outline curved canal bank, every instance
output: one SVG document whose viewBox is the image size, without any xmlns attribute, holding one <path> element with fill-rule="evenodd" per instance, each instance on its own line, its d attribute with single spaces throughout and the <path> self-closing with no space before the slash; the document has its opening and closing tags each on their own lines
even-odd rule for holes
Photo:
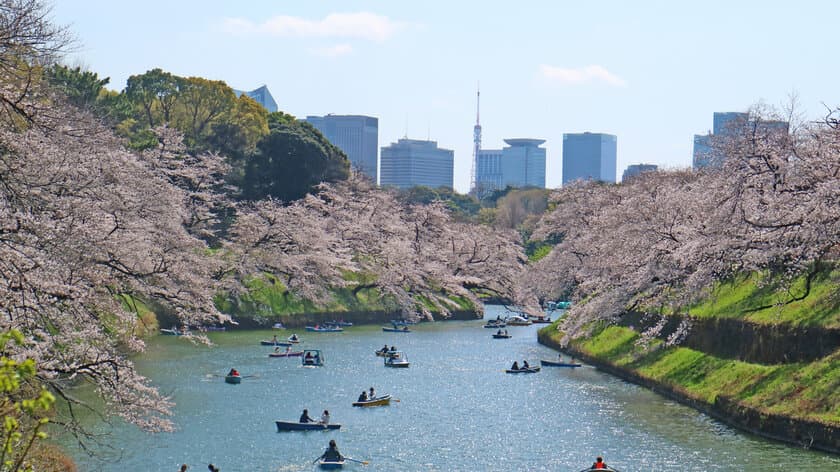
<svg viewBox="0 0 840 472">
<path fill-rule="evenodd" d="M 816 395 L 826 390 L 838 389 L 839 385 L 818 385 L 827 377 L 826 372 L 833 372 L 840 367 L 840 354 L 835 348 L 827 347 L 823 337 L 833 340 L 834 332 L 821 333 L 820 340 L 805 350 L 804 356 L 792 348 L 786 351 L 791 358 L 809 357 L 812 362 L 782 365 L 763 365 L 723 358 L 698 350 L 698 346 L 724 347 L 730 351 L 745 353 L 755 361 L 757 349 L 748 350 L 750 345 L 756 344 L 755 333 L 760 330 L 742 323 L 733 329 L 734 320 L 726 320 L 722 323 L 708 322 L 696 328 L 686 344 L 693 347 L 665 347 L 660 344 L 648 352 L 638 344 L 638 326 L 645 327 L 641 316 L 630 316 L 617 326 L 596 330 L 588 340 L 576 340 L 563 347 L 560 341 L 564 335 L 553 325 L 540 330 L 537 337 L 540 343 L 579 358 L 605 372 L 648 389 L 703 412 L 724 423 L 747 432 L 802 447 L 840 454 L 840 426 L 833 421 L 820 419 L 819 413 L 825 411 L 833 415 L 840 406 L 831 401 L 832 396 Z M 772 411 L 776 407 L 790 397 L 813 386 L 816 393 L 810 397 L 822 400 L 823 405 L 806 405 L 813 419 Z M 765 355 L 775 360 L 785 353 L 784 336 L 772 336 L 762 349 Z M 788 337 L 788 345 L 802 342 L 799 337 Z M 821 358 L 810 353 L 815 350 L 821 353 Z M 722 326 L 726 328 L 725 332 L 714 332 Z M 768 390 L 768 395 L 761 393 L 762 388 Z M 758 402 L 766 402 L 766 407 L 759 406 Z M 667 337 L 667 328 L 662 336 Z"/>
<path fill-rule="evenodd" d="M 322 368 L 303 368 L 299 359 L 268 359 L 271 348 L 258 345 L 277 331 L 237 331 L 208 333 L 215 346 L 197 346 L 171 335 L 151 338 L 147 352 L 136 360 L 139 370 L 176 401 L 176 432 L 149 436 L 118 422 L 110 428 L 91 416 L 84 423 L 98 433 L 109 433 L 105 458 L 97 459 L 77 450 L 78 470 L 112 472 L 127 470 L 177 470 L 182 462 L 202 471 L 211 461 L 222 470 L 312 471 L 312 462 L 334 438 L 343 454 L 369 462 L 366 471 L 579 471 L 600 455 L 619 470 L 648 471 L 677 467 L 684 472 L 791 470 L 806 463 L 827 471 L 840 468 L 840 458 L 775 443 L 739 433 L 705 415 L 588 366 L 576 369 L 544 367 L 537 375 L 510 375 L 503 372 L 513 361 L 557 359 L 557 352 L 536 342 L 538 326 L 508 327 L 511 339 L 493 339 L 481 320 L 417 324 L 411 333 L 384 333 L 379 325 L 355 326 L 336 334 L 297 332 L 303 339 L 302 347 L 322 350 L 327 364 Z M 304 407 L 314 416 L 326 408 L 342 427 L 339 431 L 277 432 L 274 420 L 296 420 Z M 388 343 L 406 352 L 411 365 L 408 369 L 387 369 L 373 351 Z M 379 393 L 392 393 L 394 400 L 387 408 L 352 408 L 360 392 L 374 386 Z M 223 375 L 233 366 L 246 377 L 239 385 L 224 384 Z M 505 314 L 500 307 L 487 307 L 486 319 Z"/>
</svg>

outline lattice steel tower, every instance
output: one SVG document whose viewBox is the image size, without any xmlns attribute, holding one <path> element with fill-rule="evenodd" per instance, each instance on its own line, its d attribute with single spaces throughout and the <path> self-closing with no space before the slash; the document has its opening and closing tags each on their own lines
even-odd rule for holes
<svg viewBox="0 0 840 472">
<path fill-rule="evenodd" d="M 474 192 L 476 188 L 476 169 L 478 156 L 481 149 L 481 135 L 482 131 L 480 123 L 480 89 L 477 85 L 477 97 L 476 118 L 476 122 L 473 135 L 474 139 L 473 157 L 472 161 L 470 179 L 470 193 Z"/>
</svg>

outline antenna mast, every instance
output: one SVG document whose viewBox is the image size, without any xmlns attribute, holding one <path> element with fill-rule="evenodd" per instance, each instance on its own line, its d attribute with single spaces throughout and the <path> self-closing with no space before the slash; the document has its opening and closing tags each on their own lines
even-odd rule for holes
<svg viewBox="0 0 840 472">
<path fill-rule="evenodd" d="M 482 131 L 480 123 L 480 87 L 477 82 L 477 91 L 476 98 L 477 96 L 476 111 L 476 123 L 474 127 L 473 138 L 474 143 L 473 154 L 470 177 L 470 193 L 474 192 L 476 188 L 476 169 L 478 156 L 481 149 L 481 137 Z"/>
</svg>

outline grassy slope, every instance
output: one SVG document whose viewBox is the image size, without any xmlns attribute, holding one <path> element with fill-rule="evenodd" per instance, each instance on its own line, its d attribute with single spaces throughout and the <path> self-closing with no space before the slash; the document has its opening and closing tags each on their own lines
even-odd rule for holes
<svg viewBox="0 0 840 472">
<path fill-rule="evenodd" d="M 601 326 L 589 338 L 573 341 L 573 346 L 583 352 L 656 381 L 672 386 L 697 400 L 712 404 L 718 394 L 739 400 L 743 404 L 761 411 L 840 425 L 840 350 L 815 362 L 765 365 L 717 357 L 685 347 L 666 347 L 658 340 L 640 342 L 638 333 L 628 328 L 613 326 Z M 758 273 L 717 285 L 707 299 L 689 308 L 691 316 L 703 318 L 736 318 L 751 322 L 771 324 L 784 323 L 801 326 L 820 326 L 828 328 L 840 328 L 840 298 L 837 294 L 838 269 L 826 269 L 813 278 L 808 295 L 801 300 L 791 301 L 805 294 L 805 278 L 799 278 L 786 288 Z M 552 326 L 545 329 L 557 341 L 563 336 Z"/>
<path fill-rule="evenodd" d="M 712 404 L 718 394 L 734 398 L 746 405 L 764 412 L 780 414 L 827 423 L 840 424 L 840 351 L 812 363 L 800 363 L 769 366 L 719 358 L 684 347 L 664 347 L 659 340 L 643 346 L 638 342 L 639 334 L 628 328 L 610 326 L 599 330 L 592 337 L 572 343 L 575 348 L 590 355 L 635 372 L 647 378 L 675 387 L 694 399 Z M 558 341 L 563 335 L 551 326 L 547 328 Z"/>
<path fill-rule="evenodd" d="M 796 325 L 812 325 L 836 328 L 840 328 L 840 296 L 837 296 L 838 287 L 836 281 L 840 276 L 840 271 L 827 269 L 820 272 L 813 278 L 808 296 L 801 300 L 794 300 L 806 293 L 805 277 L 800 277 L 793 281 L 789 288 L 782 288 L 779 283 L 759 274 L 751 274 L 716 286 L 709 297 L 688 309 L 689 313 L 697 318 L 718 317 L 739 318 L 758 323 L 790 323 Z M 756 310 L 760 307 L 769 307 Z"/>
<path fill-rule="evenodd" d="M 394 311 L 398 307 L 391 297 L 382 294 L 377 288 L 363 288 L 355 292 L 352 288 L 334 288 L 330 290 L 331 299 L 316 301 L 303 299 L 289 292 L 282 282 L 276 277 L 270 274 L 261 274 L 250 278 L 243 283 L 249 291 L 240 297 L 238 309 L 221 295 L 216 298 L 216 305 L 223 312 L 233 314 L 238 317 L 252 317 L 275 318 L 294 316 L 294 314 L 328 312 L 332 313 L 357 312 Z M 475 309 L 469 300 L 455 296 L 449 296 L 450 309 L 467 310 Z M 353 285 L 368 283 L 367 276 L 349 272 L 344 274 L 344 278 Z M 434 312 L 433 307 L 429 301 L 421 297 L 418 301 Z"/>
</svg>

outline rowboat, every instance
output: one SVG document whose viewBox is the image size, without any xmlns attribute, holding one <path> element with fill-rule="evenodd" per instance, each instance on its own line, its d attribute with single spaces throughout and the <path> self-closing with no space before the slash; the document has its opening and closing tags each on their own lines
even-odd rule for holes
<svg viewBox="0 0 840 472">
<path fill-rule="evenodd" d="M 320 468 L 326 470 L 330 470 L 341 469 L 345 463 L 345 460 L 335 461 L 327 461 L 323 459 L 319 459 L 318 463 Z"/>
<path fill-rule="evenodd" d="M 542 369 L 539 367 L 530 367 L 528 368 L 522 368 L 514 370 L 515 369 L 506 369 L 505 372 L 508 373 L 514 374 L 523 373 L 536 373 L 540 371 Z"/>
<path fill-rule="evenodd" d="M 342 327 L 350 327 L 354 325 L 352 324 L 354 323 L 345 321 L 341 320 L 343 321 L 333 321 L 329 323 L 330 325 Z"/>
<path fill-rule="evenodd" d="M 574 368 L 583 366 L 579 363 L 544 360 L 540 360 L 541 365 L 545 366 L 564 367 Z"/>
<path fill-rule="evenodd" d="M 505 322 L 503 321 L 490 321 L 484 325 L 484 328 L 490 328 L 488 329 L 497 328 L 503 328 L 507 326 Z"/>
<path fill-rule="evenodd" d="M 505 339 L 510 338 L 513 336 L 509 334 L 502 334 L 494 333 L 492 336 L 493 338 L 498 339 Z"/>
<path fill-rule="evenodd" d="M 225 382 L 231 384 L 240 384 L 242 379 L 240 375 L 226 375 L 225 378 Z"/>
<path fill-rule="evenodd" d="M 405 368 L 409 367 L 410 364 L 405 355 L 402 351 L 395 351 L 392 356 L 386 357 L 384 360 L 384 364 L 386 367 Z"/>
<path fill-rule="evenodd" d="M 518 316 L 512 316 L 507 319 L 507 324 L 511 326 L 524 326 L 531 325 L 532 321 L 522 317 Z"/>
<path fill-rule="evenodd" d="M 396 355 L 396 351 L 386 351 L 378 350 L 380 351 L 375 351 L 376 356 L 381 357 L 393 357 Z"/>
<path fill-rule="evenodd" d="M 341 429 L 341 424 L 335 423 L 326 424 L 320 423 L 305 423 L 286 421 L 275 421 L 278 432 L 287 431 L 327 430 Z"/>
<path fill-rule="evenodd" d="M 161 329 L 160 330 L 161 334 L 170 335 L 181 336 L 190 334 L 189 330 L 183 329 L 179 329 L 175 328 L 169 329 L 163 328 Z"/>
<path fill-rule="evenodd" d="M 294 344 L 300 343 L 300 338 L 295 335 L 294 334 L 288 338 L 288 342 L 291 343 L 296 343 Z"/>
<path fill-rule="evenodd" d="M 336 326 L 319 326 L 306 326 L 305 329 L 306 331 L 315 332 L 342 332 L 343 328 Z"/>
<path fill-rule="evenodd" d="M 395 328 L 397 327 L 392 328 L 386 327 L 382 327 L 383 332 L 390 332 L 407 333 L 412 332 L 407 328 L 409 327 L 405 326 L 401 328 Z"/>
<path fill-rule="evenodd" d="M 283 346 L 281 347 L 291 346 L 292 344 L 291 342 L 279 341 L 263 340 L 259 343 L 264 346 Z"/>
<path fill-rule="evenodd" d="M 384 406 L 390 404 L 391 396 L 390 394 L 386 394 L 366 401 L 361 401 L 353 402 L 351 406 L 358 407 L 363 407 Z"/>
<path fill-rule="evenodd" d="M 618 470 L 608 467 L 600 469 L 595 469 L 589 468 L 581 470 L 580 472 L 619 472 Z"/>
<path fill-rule="evenodd" d="M 301 356 L 303 355 L 303 351 L 297 351 L 295 352 L 283 352 L 269 353 L 268 356 L 271 357 L 296 357 Z"/>
<path fill-rule="evenodd" d="M 302 357 L 302 366 L 324 366 L 324 359 L 322 354 L 320 350 L 304 350 Z"/>
<path fill-rule="evenodd" d="M 533 317 L 529 318 L 532 322 L 533 323 L 545 323 L 547 324 L 552 322 L 553 321 L 549 318 L 551 317 L 544 316 L 541 316 L 537 317 Z"/>
<path fill-rule="evenodd" d="M 284 325 L 280 322 L 276 322 L 272 327 L 274 329 L 285 329 Z"/>
</svg>

